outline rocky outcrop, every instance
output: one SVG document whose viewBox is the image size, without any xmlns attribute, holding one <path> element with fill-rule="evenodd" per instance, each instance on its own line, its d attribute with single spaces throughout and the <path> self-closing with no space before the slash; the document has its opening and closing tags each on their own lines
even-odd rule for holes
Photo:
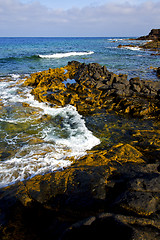
<svg viewBox="0 0 160 240">
<path fill-rule="evenodd" d="M 159 102 L 160 98 L 159 91 L 159 82 L 142 81 L 138 78 L 133 78 L 128 81 L 127 76 L 122 74 L 117 75 L 108 71 L 106 67 L 95 63 L 89 64 L 84 64 L 73 61 L 63 68 L 57 69 L 52 69 L 31 75 L 31 78 L 26 79 L 25 85 L 29 85 L 33 87 L 32 92 L 39 101 L 47 102 L 52 106 L 63 106 L 67 104 L 71 104 L 77 107 L 78 111 L 84 115 L 95 113 L 100 114 L 106 112 L 114 111 L 119 114 L 142 117 L 157 118 L 154 122 L 148 121 L 152 125 L 151 130 L 145 129 L 134 129 L 130 124 L 136 120 L 128 117 L 127 127 L 130 138 L 123 141 L 117 140 L 117 144 L 110 145 L 105 141 L 91 150 L 84 156 L 77 160 L 71 157 L 72 165 L 62 171 L 51 172 L 43 175 L 37 175 L 32 178 L 7 187 L 0 190 L 0 239 L 5 240 L 49 240 L 53 239 L 58 240 L 87 239 L 101 239 L 105 236 L 116 240 L 121 237 L 125 240 L 158 240 L 160 236 L 160 146 L 159 136 L 160 134 L 159 125 Z M 73 83 L 67 79 L 74 79 Z M 145 120 L 141 120 L 143 125 Z"/>
<path fill-rule="evenodd" d="M 153 40 L 153 41 L 145 43 L 144 45 L 140 46 L 142 48 L 146 50 L 150 50 L 160 52 L 160 40 Z M 157 55 L 159 55 L 158 52 Z"/>
<path fill-rule="evenodd" d="M 63 68 L 57 69 L 52 69 L 31 75 L 31 77 L 24 83 L 27 85 L 33 86 L 32 94 L 40 101 L 48 102 L 53 105 L 65 106 L 67 104 L 74 105 L 82 115 L 93 113 L 99 109 L 104 109 L 108 112 L 113 110 L 120 114 L 128 114 L 132 116 L 150 118 L 159 118 L 159 96 L 160 82 L 147 81 L 143 81 L 138 78 L 133 78 L 128 81 L 127 76 L 128 75 L 122 74 L 117 75 L 112 72 L 109 72 L 105 66 L 102 66 L 96 63 L 86 64 L 73 61 L 68 63 L 68 65 Z M 67 79 L 74 79 L 75 83 L 71 84 L 67 83 Z"/>
<path fill-rule="evenodd" d="M 146 36 L 142 36 L 137 39 L 138 40 L 159 40 L 160 42 L 160 29 L 152 29 L 148 35 Z"/>
<path fill-rule="evenodd" d="M 134 48 L 136 49 L 138 47 L 140 49 L 148 50 L 152 51 L 156 51 L 156 53 L 152 53 L 151 55 L 160 55 L 160 41 L 158 40 L 152 40 L 154 41 L 147 42 L 138 46 L 134 45 L 135 44 L 123 45 L 118 45 L 118 48 L 131 48 L 135 49 Z M 131 40 L 135 40 L 137 39 L 133 39 Z"/>
<path fill-rule="evenodd" d="M 160 204 L 160 196 L 159 192 L 160 186 L 160 169 L 158 157 L 150 159 L 140 150 L 140 146 L 134 146 L 130 144 L 124 144 L 120 143 L 107 150 L 97 151 L 92 151 L 86 156 L 80 159 L 70 167 L 61 171 L 36 176 L 29 180 L 24 182 L 20 182 L 12 186 L 0 190 L 0 214 L 1 228 L 0 235 L 2 240 L 20 239 L 27 240 L 55 239 L 60 240 L 85 239 L 89 237 L 93 239 L 102 238 L 106 235 L 111 237 L 115 240 L 119 237 L 128 240 L 137 240 L 144 239 L 148 240 L 159 239 L 160 235 L 160 222 L 159 218 Z M 149 142 L 156 138 L 149 132 L 145 132 L 146 137 Z M 143 132 L 135 132 L 135 137 L 143 138 Z M 144 146 L 141 141 L 141 150 Z M 160 148 L 160 146 L 157 142 L 157 148 Z"/>
<path fill-rule="evenodd" d="M 150 33 L 146 36 L 143 36 L 137 39 L 138 40 L 153 40 L 151 41 L 146 43 L 141 46 L 140 47 L 147 50 L 157 51 L 160 52 L 160 29 L 152 29 Z M 159 53 L 156 54 L 159 55 Z"/>
<path fill-rule="evenodd" d="M 145 44 L 140 44 L 138 47 L 142 49 L 147 50 L 156 51 L 156 53 L 152 53 L 151 55 L 160 55 L 160 29 L 152 29 L 150 33 L 147 36 L 143 36 L 138 38 L 131 39 L 129 39 L 133 41 L 136 40 L 144 40 L 149 42 L 143 43 Z M 136 47 L 137 49 L 137 45 L 131 44 L 127 45 L 119 45 L 118 48 L 132 47 L 132 48 Z"/>
</svg>

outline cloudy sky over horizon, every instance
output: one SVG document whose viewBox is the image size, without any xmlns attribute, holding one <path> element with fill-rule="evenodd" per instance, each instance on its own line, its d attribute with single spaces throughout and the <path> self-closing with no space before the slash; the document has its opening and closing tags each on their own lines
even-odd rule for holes
<svg viewBox="0 0 160 240">
<path fill-rule="evenodd" d="M 69 1 L 63 0 L 6 0 L 0 0 L 0 37 L 22 36 L 29 37 L 35 36 L 59 37 L 71 36 L 76 37 L 81 36 L 88 37 L 97 36 L 101 37 L 118 36 L 132 36 L 147 35 L 152 28 L 160 28 L 160 0 L 86 0 L 71 0 Z"/>
</svg>

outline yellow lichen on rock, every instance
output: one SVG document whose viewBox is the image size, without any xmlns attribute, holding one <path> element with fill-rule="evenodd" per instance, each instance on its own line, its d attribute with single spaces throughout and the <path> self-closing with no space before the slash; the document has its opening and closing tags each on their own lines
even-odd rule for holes
<svg viewBox="0 0 160 240">
<path fill-rule="evenodd" d="M 31 77 L 27 79 L 24 83 L 24 85 L 28 86 L 32 86 L 35 88 L 33 88 L 31 93 L 35 96 L 36 99 L 43 102 L 47 102 L 60 106 L 64 106 L 69 103 L 73 105 L 75 105 L 75 101 L 79 101 L 78 95 L 74 92 L 70 91 L 66 91 L 66 87 L 64 83 L 67 79 L 72 78 L 74 77 L 75 71 L 75 66 L 69 66 L 69 65 L 63 68 L 49 69 L 48 71 L 38 72 L 40 73 L 31 74 Z"/>
<path fill-rule="evenodd" d="M 53 173 L 49 173 L 44 175 L 45 176 L 39 175 L 34 177 L 26 182 L 26 187 L 28 192 L 36 201 L 41 202 L 47 200 L 48 198 L 55 197 L 60 194 L 64 194 L 70 191 L 74 191 L 79 188 L 79 182 L 77 182 L 77 176 L 81 175 L 91 175 L 96 173 L 100 171 L 103 176 L 105 184 L 109 183 L 107 179 L 109 178 L 116 169 L 116 163 L 124 164 L 127 163 L 139 163 L 137 164 L 144 163 L 142 158 L 142 154 L 132 146 L 128 144 L 118 144 L 109 150 L 97 151 L 89 151 L 88 154 L 75 161 L 73 158 L 71 158 L 72 164 L 69 168 L 67 168 L 62 171 L 57 171 Z"/>
<path fill-rule="evenodd" d="M 107 71 L 107 70 L 104 66 L 102 67 L 98 64 L 86 64 L 73 61 L 74 62 L 69 62 L 67 66 L 37 73 L 31 75 L 31 77 L 24 82 L 25 85 L 34 87 L 32 92 L 37 100 L 44 102 L 48 102 L 56 106 L 63 106 L 70 104 L 77 107 L 80 114 L 89 114 L 95 112 L 100 109 L 106 109 L 108 113 L 113 110 L 118 114 L 128 114 L 135 117 L 146 118 L 152 118 L 159 117 L 158 90 L 160 84 L 149 81 L 145 82 L 138 79 L 134 78 L 129 81 L 127 80 L 127 76 L 122 74 L 118 75 Z M 76 80 L 73 83 L 69 83 L 72 79 Z M 74 98 L 76 93 L 76 99 Z M 151 94 L 152 98 L 149 98 Z"/>
<path fill-rule="evenodd" d="M 110 159 L 113 161 L 116 161 L 121 163 L 125 163 L 129 162 L 134 163 L 144 163 L 143 156 L 141 152 L 139 151 L 134 147 L 129 144 L 125 144 L 121 145 L 115 146 L 110 150 L 114 152 L 114 156 Z"/>
</svg>

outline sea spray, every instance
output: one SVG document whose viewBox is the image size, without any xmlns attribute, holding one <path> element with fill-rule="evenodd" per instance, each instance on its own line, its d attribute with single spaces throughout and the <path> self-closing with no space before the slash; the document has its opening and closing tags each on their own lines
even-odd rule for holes
<svg viewBox="0 0 160 240">
<path fill-rule="evenodd" d="M 72 164 L 71 156 L 77 159 L 85 155 L 87 150 L 89 150 L 101 142 L 99 139 L 93 136 L 92 132 L 88 130 L 82 117 L 77 111 L 75 107 L 68 105 L 64 107 L 52 108 L 47 104 L 38 102 L 30 93 L 30 88 L 25 87 L 18 83 L 20 76 L 13 75 L 11 79 L 4 80 L 0 81 L 1 92 L 0 97 L 3 103 L 0 119 L 1 154 L 0 171 L 0 186 L 3 187 L 16 182 L 17 181 L 27 179 L 38 174 L 42 174 L 53 171 L 62 169 Z"/>
</svg>

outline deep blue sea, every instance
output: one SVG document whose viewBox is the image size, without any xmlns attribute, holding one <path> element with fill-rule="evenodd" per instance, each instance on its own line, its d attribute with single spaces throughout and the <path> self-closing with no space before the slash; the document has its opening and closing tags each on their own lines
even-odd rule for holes
<svg viewBox="0 0 160 240">
<path fill-rule="evenodd" d="M 140 76 L 141 79 L 156 79 L 156 74 L 149 67 L 157 67 L 160 65 L 159 56 L 152 56 L 150 51 L 145 51 L 138 48 L 117 48 L 118 45 L 132 44 L 136 45 L 145 43 L 142 41 L 132 41 L 127 38 L 115 38 L 109 37 L 111 38 L 0 38 L 0 76 L 5 76 L 9 74 L 28 74 L 35 72 L 66 65 L 68 61 L 75 60 L 87 63 L 93 62 L 97 62 L 103 65 L 106 65 L 108 69 L 116 73 L 120 72 L 129 74 L 129 77 Z M 90 53 L 92 54 L 85 55 L 85 53 Z M 71 53 L 76 53 L 75 55 Z"/>
<path fill-rule="evenodd" d="M 100 115 L 89 116 L 84 118 L 77 112 L 76 108 L 70 105 L 54 108 L 47 104 L 38 102 L 30 93 L 32 89 L 23 85 L 26 77 L 35 72 L 63 66 L 67 65 L 68 61 L 75 60 L 87 63 L 96 62 L 106 66 L 111 71 L 118 73 L 124 73 L 128 74 L 128 79 L 132 77 L 138 76 L 142 79 L 146 79 L 157 80 L 156 73 L 151 67 L 160 67 L 159 56 L 151 55 L 150 51 L 143 51 L 137 46 L 145 41 L 132 41 L 125 38 L 0 38 L 0 187 L 1 187 L 41 174 L 65 168 L 71 165 L 73 158 L 77 160 L 94 147 L 102 143 L 107 147 L 120 142 L 126 142 L 130 141 L 130 132 L 134 129 L 150 129 L 154 128 L 153 123 L 145 121 L 134 120 L 130 121 L 114 115 L 104 113 Z M 117 48 L 119 44 L 134 44 L 136 47 Z"/>
</svg>

